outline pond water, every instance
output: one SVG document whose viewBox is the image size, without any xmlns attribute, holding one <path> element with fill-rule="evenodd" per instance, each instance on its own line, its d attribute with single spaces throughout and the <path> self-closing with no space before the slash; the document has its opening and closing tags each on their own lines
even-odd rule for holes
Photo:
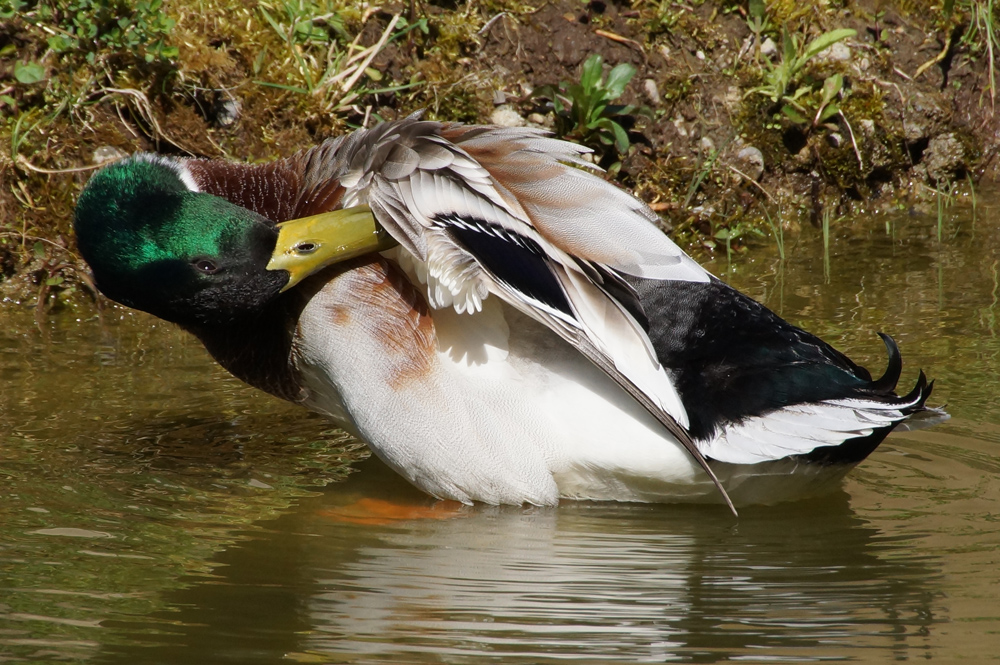
<svg viewBox="0 0 1000 665">
<path fill-rule="evenodd" d="M 127 310 L 57 315 L 37 328 L 28 310 L 6 303 L 0 314 L 0 662 L 187 663 L 440 663 L 530 663 L 573 658 L 592 662 L 966 659 L 981 663 L 1000 654 L 1000 370 L 997 197 L 981 197 L 974 216 L 966 203 L 947 210 L 939 243 L 936 217 L 909 211 L 865 225 L 836 221 L 826 263 L 820 232 L 809 227 L 789 243 L 784 263 L 770 246 L 710 266 L 729 281 L 880 373 L 886 360 L 876 330 L 893 334 L 906 363 L 901 388 L 908 389 L 921 366 L 937 381 L 932 403 L 947 404 L 953 420 L 929 430 L 894 434 L 831 495 L 808 501 L 742 510 L 737 521 L 723 507 L 566 503 L 556 508 L 452 508 L 423 498 L 323 420 L 243 386 L 212 364 L 198 344 L 171 326 Z"/>
</svg>

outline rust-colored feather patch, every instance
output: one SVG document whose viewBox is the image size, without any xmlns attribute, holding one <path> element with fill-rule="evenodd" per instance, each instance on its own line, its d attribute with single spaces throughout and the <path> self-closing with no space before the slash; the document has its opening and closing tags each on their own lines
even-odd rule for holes
<svg viewBox="0 0 1000 665">
<path fill-rule="evenodd" d="M 358 327 L 363 329 L 357 335 L 373 340 L 379 345 L 390 384 L 394 390 L 404 389 L 408 384 L 426 376 L 436 362 L 437 344 L 436 332 L 430 309 L 424 297 L 414 288 L 397 267 L 380 257 L 367 257 L 355 263 L 343 263 L 344 272 L 336 278 L 337 285 L 326 311 L 331 325 L 341 327 Z"/>
</svg>

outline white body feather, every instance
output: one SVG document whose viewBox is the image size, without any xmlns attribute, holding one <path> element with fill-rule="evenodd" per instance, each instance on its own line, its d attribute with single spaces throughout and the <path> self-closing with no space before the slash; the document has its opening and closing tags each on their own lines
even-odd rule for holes
<svg viewBox="0 0 1000 665">
<path fill-rule="evenodd" d="M 486 301 L 481 312 L 471 315 L 442 309 L 433 313 L 438 342 L 429 368 L 403 390 L 397 388 L 397 361 L 371 331 L 380 327 L 379 314 L 360 302 L 343 311 L 353 289 L 350 273 L 327 283 L 300 315 L 296 362 L 308 394 L 305 406 L 329 416 L 367 441 L 374 452 L 410 482 L 436 497 L 466 502 L 552 505 L 562 498 L 658 502 L 722 502 L 721 495 L 690 454 L 656 420 L 609 377 L 543 325 L 492 298 Z M 769 503 L 816 493 L 826 488 L 824 481 L 840 479 L 847 467 L 823 467 L 782 460 L 751 464 L 714 464 L 714 469 L 736 504 Z M 824 437 L 823 429 L 808 432 L 809 440 Z M 341 315 L 332 316 L 329 303 L 337 303 Z M 708 445 L 725 445 L 724 436 Z"/>
</svg>

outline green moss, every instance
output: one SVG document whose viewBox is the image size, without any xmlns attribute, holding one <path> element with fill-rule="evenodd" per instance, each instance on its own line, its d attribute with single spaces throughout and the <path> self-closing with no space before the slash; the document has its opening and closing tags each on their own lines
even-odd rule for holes
<svg viewBox="0 0 1000 665">
<path fill-rule="evenodd" d="M 784 162 L 789 155 L 789 151 L 784 142 L 782 120 L 775 105 L 766 96 L 758 94 L 744 95 L 733 119 L 734 124 L 740 137 L 744 142 L 761 150 L 765 164 L 775 164 Z M 753 77 L 747 76 L 742 79 L 748 83 L 740 88 L 745 90 L 753 87 Z"/>
</svg>

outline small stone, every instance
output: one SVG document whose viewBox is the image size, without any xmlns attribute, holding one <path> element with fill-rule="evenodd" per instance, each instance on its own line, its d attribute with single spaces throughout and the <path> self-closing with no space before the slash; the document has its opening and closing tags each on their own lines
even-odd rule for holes
<svg viewBox="0 0 1000 665">
<path fill-rule="evenodd" d="M 660 55 L 666 60 L 669 61 L 671 60 L 671 52 L 668 46 L 662 45 L 659 50 Z"/>
<path fill-rule="evenodd" d="M 504 91 L 500 90 L 495 90 L 493 94 L 493 104 L 496 106 L 500 106 L 506 104 L 506 95 Z"/>
<path fill-rule="evenodd" d="M 965 148 L 952 132 L 931 138 L 923 153 L 921 163 L 926 166 L 928 178 L 934 182 L 950 180 L 959 172 L 965 168 Z"/>
<path fill-rule="evenodd" d="M 801 170 L 806 170 L 812 168 L 815 157 L 813 150 L 806 144 L 793 158 L 794 164 Z"/>
<path fill-rule="evenodd" d="M 691 208 L 690 212 L 699 217 L 705 219 L 712 217 L 715 213 L 715 209 L 714 206 L 708 205 L 698 205 Z"/>
<path fill-rule="evenodd" d="M 648 78 L 643 81 L 643 90 L 651 104 L 658 106 L 662 103 L 662 100 L 656 83 L 652 78 Z"/>
<path fill-rule="evenodd" d="M 256 479 L 250 479 L 248 483 L 249 486 L 260 489 L 273 489 L 272 486 Z"/>
<path fill-rule="evenodd" d="M 874 120 L 867 118 L 859 120 L 859 124 L 861 129 L 863 133 L 869 136 L 873 136 L 875 132 L 875 124 Z"/>
<path fill-rule="evenodd" d="M 763 41 L 761 45 L 761 49 L 760 51 L 763 56 L 770 57 L 777 54 L 778 51 L 776 43 L 769 37 Z"/>
<path fill-rule="evenodd" d="M 724 97 L 724 103 L 727 109 L 731 112 L 737 110 L 742 102 L 743 97 L 738 86 L 729 86 Z"/>
<path fill-rule="evenodd" d="M 490 119 L 493 124 L 502 127 L 519 127 L 525 125 L 525 120 L 511 105 L 504 105 L 496 108 L 491 115 Z"/>
<path fill-rule="evenodd" d="M 539 113 L 533 113 L 528 115 L 527 120 L 527 124 L 530 126 L 546 128 L 552 128 L 554 125 L 554 120 L 553 116 Z"/>
<path fill-rule="evenodd" d="M 924 139 L 928 139 L 939 133 L 940 129 L 949 122 L 951 115 L 947 101 L 939 94 L 922 91 L 914 91 L 909 95 L 903 108 L 904 120 L 903 124 L 905 137 L 908 142 L 914 142 Z"/>
<path fill-rule="evenodd" d="M 760 179 L 764 171 L 764 160 L 762 152 L 757 148 L 753 146 L 746 146 L 739 151 L 736 156 L 737 166 L 740 170 L 755 181 Z"/>
<path fill-rule="evenodd" d="M 683 137 L 688 137 L 689 133 L 684 124 L 684 119 L 678 115 L 672 121 L 672 123 L 675 127 L 679 135 Z"/>
<path fill-rule="evenodd" d="M 835 148 L 839 148 L 843 143 L 843 137 L 839 133 L 835 132 L 831 132 L 826 138 L 831 147 Z"/>
<path fill-rule="evenodd" d="M 836 42 L 821 52 L 816 56 L 819 62 L 846 62 L 851 60 L 851 49 L 843 42 Z"/>
<path fill-rule="evenodd" d="M 230 97 L 218 96 L 213 107 L 214 119 L 216 125 L 223 128 L 227 128 L 233 126 L 239 120 L 242 110 L 242 106 L 238 99 Z"/>
<path fill-rule="evenodd" d="M 93 151 L 92 158 L 92 163 L 97 164 L 103 164 L 108 163 L 122 159 L 126 157 L 126 153 L 118 148 L 111 146 L 100 146 Z"/>
<path fill-rule="evenodd" d="M 706 57 L 705 53 L 701 50 L 697 50 L 695 54 L 696 58 L 702 61 L 703 61 L 707 58 Z"/>
<path fill-rule="evenodd" d="M 704 136 L 699 141 L 699 146 L 703 153 L 707 154 L 711 153 L 715 151 L 715 145 L 711 138 Z"/>
</svg>

